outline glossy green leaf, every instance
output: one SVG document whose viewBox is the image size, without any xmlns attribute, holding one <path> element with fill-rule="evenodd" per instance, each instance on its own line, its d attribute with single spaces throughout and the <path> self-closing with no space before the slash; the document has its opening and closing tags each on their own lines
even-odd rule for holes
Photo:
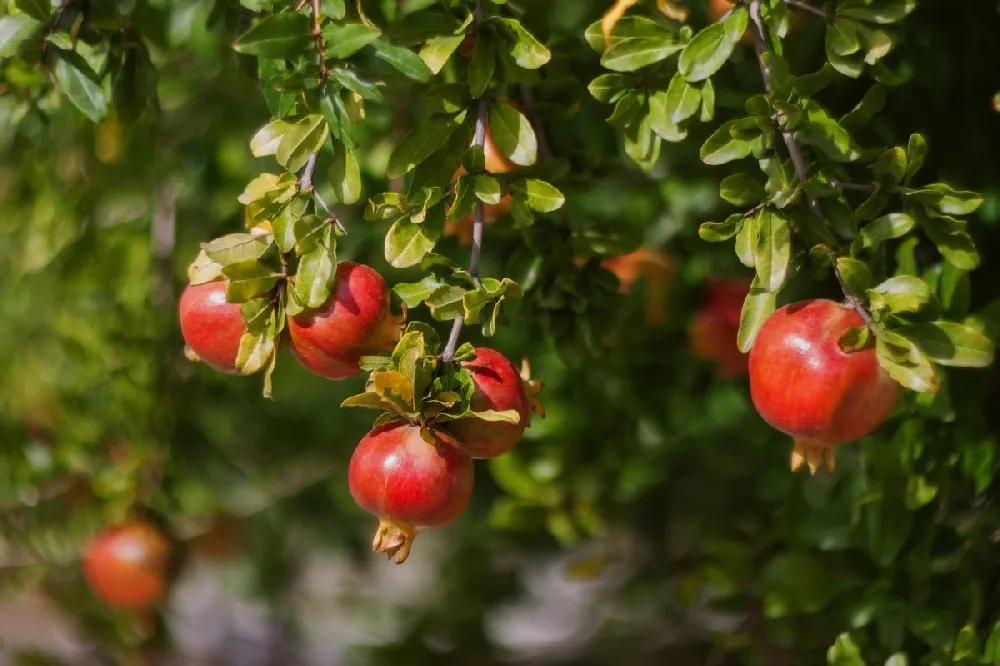
<svg viewBox="0 0 1000 666">
<path fill-rule="evenodd" d="M 246 233 L 233 233 L 203 244 L 202 249 L 209 258 L 223 266 L 248 261 L 256 260 L 264 254 L 271 242 L 271 237 L 267 235 L 261 235 Z"/>
<path fill-rule="evenodd" d="M 849 634 L 843 633 L 837 637 L 836 641 L 829 649 L 827 653 L 827 664 L 830 666 L 866 666 L 861 657 L 860 651 Z"/>
<path fill-rule="evenodd" d="M 275 154 L 277 161 L 289 171 L 297 171 L 303 168 L 311 155 L 319 152 L 329 135 L 329 126 L 323 116 L 318 114 L 310 114 L 300 119 L 285 132 L 281 139 Z"/>
<path fill-rule="evenodd" d="M 468 79 L 469 90 L 472 97 L 477 98 L 483 95 L 488 88 L 493 78 L 496 66 L 496 55 L 493 42 L 481 36 L 476 42 L 475 49 L 469 62 Z"/>
<path fill-rule="evenodd" d="M 108 104 L 103 88 L 97 75 L 83 59 L 75 52 L 59 50 L 55 68 L 55 75 L 61 91 L 72 104 L 92 122 L 99 122 L 108 114 Z"/>
<path fill-rule="evenodd" d="M 421 49 L 419 55 L 429 70 L 434 74 L 439 74 L 443 67 L 466 38 L 464 34 L 457 35 L 446 35 L 433 37 L 427 41 Z"/>
<path fill-rule="evenodd" d="M 698 32 L 684 48 L 678 59 L 678 70 L 688 81 L 695 82 L 704 80 L 715 74 L 730 57 L 736 45 L 747 29 L 749 20 L 749 13 L 746 5 L 738 5 L 719 22 L 712 24 Z"/>
<path fill-rule="evenodd" d="M 238 53 L 268 58 L 289 58 L 303 51 L 312 44 L 310 33 L 310 19 L 301 13 L 280 13 L 269 15 L 257 22 L 234 42 L 233 47 Z"/>
<path fill-rule="evenodd" d="M 343 24 L 329 23 L 322 28 L 322 34 L 327 43 L 327 51 L 328 57 L 338 59 L 345 59 L 358 52 L 363 48 L 371 44 L 381 36 L 381 32 L 378 28 L 362 23 L 347 23 Z"/>
<path fill-rule="evenodd" d="M 863 20 L 881 24 L 888 24 L 900 21 L 916 8 L 916 0 L 879 0 L 875 2 L 868 0 L 843 0 L 837 6 L 837 14 L 841 16 Z"/>
<path fill-rule="evenodd" d="M 874 305 L 876 298 L 892 312 L 918 312 L 931 302 L 932 296 L 930 288 L 924 280 L 912 275 L 897 275 L 886 280 L 871 289 L 869 295 Z"/>
<path fill-rule="evenodd" d="M 759 278 L 755 276 L 741 310 L 739 330 L 737 340 L 737 345 L 741 352 L 747 353 L 751 350 L 759 332 L 764 323 L 774 311 L 776 306 L 776 292 L 766 290 L 761 286 Z"/>
<path fill-rule="evenodd" d="M 509 104 L 504 102 L 491 100 L 488 112 L 488 121 L 494 143 L 499 151 L 515 164 L 521 166 L 529 166 L 535 163 L 537 152 L 537 140 L 533 129 L 527 118 L 519 111 Z"/>
<path fill-rule="evenodd" d="M 321 242 L 300 257 L 294 283 L 295 293 L 300 303 L 306 307 L 312 309 L 322 307 L 327 301 L 334 283 L 337 263 L 336 250 L 336 237 L 330 225 L 326 225 Z"/>
<path fill-rule="evenodd" d="M 279 118 L 271 121 L 255 133 L 250 142 L 250 148 L 251 152 L 255 157 L 259 157 L 276 154 L 282 138 L 292 125 L 288 121 Z"/>
<path fill-rule="evenodd" d="M 757 231 L 757 242 L 754 252 L 754 263 L 757 275 L 756 284 L 762 289 L 769 292 L 775 292 L 781 289 L 789 274 L 792 244 L 791 224 L 782 212 L 765 207 L 756 217 Z"/>
<path fill-rule="evenodd" d="M 376 57 L 383 61 L 408 78 L 418 82 L 427 82 L 432 78 L 433 73 L 419 56 L 409 49 L 391 44 L 376 38 L 370 45 L 375 51 Z"/>
<path fill-rule="evenodd" d="M 418 264 L 434 247 L 436 240 L 432 230 L 425 225 L 414 223 L 407 219 L 402 219 L 394 223 L 385 236 L 385 257 L 387 262 L 395 268 L 404 268 Z"/>
<path fill-rule="evenodd" d="M 631 72 L 662 61 L 685 47 L 675 31 L 663 25 L 642 17 L 625 17 L 616 25 L 611 46 L 602 54 L 601 65 L 606 69 L 618 72 Z"/>
<path fill-rule="evenodd" d="M 890 377 L 906 388 L 918 392 L 933 392 L 938 390 L 939 381 L 929 358 L 913 341 L 892 331 L 883 331 L 876 339 L 876 350 L 880 365 Z"/>
<path fill-rule="evenodd" d="M 336 145 L 330 171 L 330 181 L 337 197 L 343 204 L 352 204 L 360 200 L 362 191 L 362 184 L 359 164 L 354 151 L 341 145 Z"/>
<path fill-rule="evenodd" d="M 872 274 L 870 269 L 865 263 L 849 257 L 838 257 L 836 261 L 836 269 L 850 290 L 855 295 L 862 295 L 872 285 Z"/>
<path fill-rule="evenodd" d="M 666 96 L 666 106 L 665 110 L 670 123 L 677 125 L 697 113 L 701 101 L 701 94 L 697 87 L 691 85 L 678 71 L 671 79 Z"/>
<path fill-rule="evenodd" d="M 511 56 L 520 67 L 531 70 L 536 69 L 546 64 L 551 58 L 550 52 L 537 38 L 525 29 L 519 20 L 512 18 L 499 18 L 498 20 L 503 26 L 513 42 Z"/>
<path fill-rule="evenodd" d="M 720 242 L 728 240 L 737 234 L 744 224 L 744 214 L 738 213 L 729 216 L 724 222 L 707 222 L 703 223 L 699 226 L 698 233 L 700 238 L 708 242 Z"/>
<path fill-rule="evenodd" d="M 818 104 L 810 100 L 802 100 L 801 105 L 805 113 L 804 122 L 795 132 L 796 139 L 815 147 L 830 159 L 840 162 L 851 162 L 856 160 L 861 156 L 861 152 L 851 135 Z"/>
<path fill-rule="evenodd" d="M 460 126 L 450 118 L 438 118 L 430 120 L 427 124 L 410 131 L 400 142 L 393 151 L 386 169 L 386 176 L 390 178 L 399 178 L 407 173 L 423 162 L 446 143 L 451 136 Z"/>
<path fill-rule="evenodd" d="M 712 165 L 719 165 L 747 157 L 751 153 L 752 141 L 739 137 L 734 136 L 733 130 L 739 125 L 736 120 L 724 123 L 705 141 L 700 150 L 700 157 L 705 164 Z"/>
<path fill-rule="evenodd" d="M 21 44 L 43 27 L 42 23 L 26 14 L 13 14 L 0 17 L 0 57 L 8 57 L 16 55 Z"/>
<path fill-rule="evenodd" d="M 940 365 L 960 367 L 986 367 L 992 364 L 994 357 L 994 346 L 988 337 L 973 328 L 956 322 L 938 321 L 929 323 L 911 324 L 894 330 L 898 333 L 908 338 L 918 345 L 926 355 Z"/>
<path fill-rule="evenodd" d="M 860 231 L 856 242 L 859 247 L 865 249 L 875 249 L 885 241 L 902 237 L 911 231 L 915 225 L 915 220 L 910 216 L 904 213 L 892 213 L 874 220 L 863 227 Z"/>
<path fill-rule="evenodd" d="M 565 197 L 557 188 L 545 181 L 531 178 L 514 183 L 512 187 L 515 191 L 523 194 L 525 203 L 533 210 L 542 213 L 550 213 L 562 207 L 565 202 Z"/>
<path fill-rule="evenodd" d="M 760 201 L 765 195 L 764 186 L 757 180 L 748 174 L 744 173 L 736 173 L 724 178 L 720 185 L 720 195 L 722 199 L 736 206 L 744 206 L 753 204 Z"/>
</svg>

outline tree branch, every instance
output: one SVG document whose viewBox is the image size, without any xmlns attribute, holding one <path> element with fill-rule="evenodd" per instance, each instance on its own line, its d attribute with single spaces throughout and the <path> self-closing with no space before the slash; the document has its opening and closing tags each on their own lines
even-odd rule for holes
<svg viewBox="0 0 1000 666">
<path fill-rule="evenodd" d="M 754 45 L 766 92 L 772 94 L 771 74 L 763 56 L 766 49 L 766 30 L 761 13 L 761 0 L 750 0 L 749 11 L 753 27 L 752 33 Z M 794 168 L 796 179 L 799 183 L 804 183 L 808 178 L 808 168 L 801 147 L 791 131 L 781 129 L 776 115 L 773 120 L 781 135 Z M 867 326 L 871 326 L 872 320 L 865 307 L 864 301 L 853 293 L 839 271 L 834 261 L 833 268 L 848 306 L 857 311 Z M 825 220 L 819 200 L 808 192 L 804 192 L 810 210 L 821 220 Z"/>
<path fill-rule="evenodd" d="M 831 19 L 830 15 L 828 14 L 820 8 L 814 6 L 803 0 L 782 0 L 788 5 L 819 16 L 827 20 Z"/>
<path fill-rule="evenodd" d="M 479 283 L 479 264 L 481 255 L 484 227 L 484 216 L 485 210 L 484 203 L 478 198 L 474 207 L 472 237 L 472 245 L 469 262 L 469 272 L 475 281 Z M 488 104 L 486 96 L 479 98 L 473 145 L 483 150 L 485 144 Z M 458 342 L 464 323 L 464 317 L 460 315 L 454 321 L 444 350 L 441 356 L 442 360 L 447 363 L 453 361 Z"/>
</svg>

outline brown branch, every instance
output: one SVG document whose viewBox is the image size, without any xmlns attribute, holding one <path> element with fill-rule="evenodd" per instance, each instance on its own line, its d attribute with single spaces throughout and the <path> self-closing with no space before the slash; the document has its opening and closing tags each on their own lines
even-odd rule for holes
<svg viewBox="0 0 1000 666">
<path fill-rule="evenodd" d="M 750 0 L 749 11 L 753 27 L 752 33 L 754 45 L 766 92 L 773 95 L 770 71 L 763 56 L 766 49 L 766 29 L 761 14 L 761 0 Z M 808 178 L 808 168 L 801 147 L 790 130 L 782 130 L 778 125 L 778 120 L 775 116 L 774 121 L 781 135 L 794 168 L 796 179 L 799 183 L 804 183 Z M 859 313 L 867 326 L 871 327 L 872 321 L 863 300 L 852 292 L 834 261 L 833 269 L 845 298 L 846 304 Z M 819 200 L 808 192 L 804 192 L 810 210 L 821 220 L 825 219 Z"/>
<path fill-rule="evenodd" d="M 803 0 L 782 0 L 788 5 L 824 18 L 826 20 L 831 20 L 832 17 L 820 8 L 814 6 Z"/>
<path fill-rule="evenodd" d="M 484 203 L 477 198 L 474 209 L 473 218 L 472 241 L 469 264 L 469 272 L 475 281 L 479 282 L 479 264 L 481 255 L 484 227 Z M 486 95 L 479 98 L 473 145 L 482 150 L 485 144 L 488 103 Z M 464 323 L 464 317 L 460 314 L 454 321 L 444 350 L 441 356 L 442 361 L 449 363 L 453 360 L 458 342 Z"/>
</svg>

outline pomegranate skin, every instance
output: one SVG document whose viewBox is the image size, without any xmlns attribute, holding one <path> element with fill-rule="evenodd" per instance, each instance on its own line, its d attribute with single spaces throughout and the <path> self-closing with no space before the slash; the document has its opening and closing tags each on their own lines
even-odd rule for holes
<svg viewBox="0 0 1000 666">
<path fill-rule="evenodd" d="M 707 287 L 707 298 L 705 304 L 694 316 L 688 326 L 689 345 L 694 356 L 716 362 L 719 376 L 729 378 L 738 377 L 747 374 L 748 357 L 738 349 L 737 342 L 742 306 L 751 284 L 747 280 L 712 280 Z"/>
<path fill-rule="evenodd" d="M 358 363 L 361 356 L 386 349 L 391 349 L 398 337 L 399 326 L 397 320 L 389 314 L 389 291 L 382 277 L 372 267 L 352 262 L 340 262 L 337 267 L 335 285 L 326 304 L 318 311 L 288 318 L 287 325 L 293 353 L 306 368 L 318 375 L 333 380 L 341 380 L 358 374 L 360 370 Z"/>
<path fill-rule="evenodd" d="M 460 516 L 470 500 L 473 487 L 473 467 L 470 457 L 452 443 L 438 437 L 433 445 L 422 438 L 419 427 L 408 424 L 393 423 L 371 430 L 359 443 L 351 459 L 348 476 L 351 495 L 361 507 L 374 515 L 421 527 L 434 527 L 446 525 Z"/>
<path fill-rule="evenodd" d="M 838 339 L 850 328 L 865 325 L 857 312 L 831 300 L 817 299 L 790 304 L 779 309 L 765 322 L 749 355 L 749 366 L 751 397 L 758 412 L 770 425 L 796 439 L 798 449 L 813 449 L 833 446 L 858 439 L 870 433 L 886 420 L 895 407 L 901 388 L 880 366 L 874 349 L 846 353 L 839 348 Z"/>
<path fill-rule="evenodd" d="M 477 419 L 463 419 L 448 423 L 448 429 L 471 456 L 477 459 L 493 458 L 507 452 L 519 442 L 525 429 L 530 423 L 530 414 L 528 398 L 520 375 L 508 359 L 498 352 L 489 348 L 479 347 L 475 349 L 476 358 L 461 364 L 470 374 L 476 387 L 470 404 L 474 411 L 500 410 L 516 410 L 521 417 L 517 424 L 484 421 Z"/>
<path fill-rule="evenodd" d="M 227 302 L 225 295 L 226 281 L 216 281 L 203 284 L 187 286 L 182 293 L 179 303 L 179 318 L 182 335 L 188 347 L 207 365 L 217 371 L 229 374 L 239 374 L 236 363 L 241 338 L 247 329 L 241 315 L 241 304 Z"/>
<path fill-rule="evenodd" d="M 154 525 L 136 521 L 110 528 L 96 535 L 86 547 L 83 556 L 84 577 L 96 596 L 109 606 L 126 609 L 138 609 L 152 607 L 164 598 L 166 590 L 167 574 L 173 549 L 168 539 Z"/>
</svg>

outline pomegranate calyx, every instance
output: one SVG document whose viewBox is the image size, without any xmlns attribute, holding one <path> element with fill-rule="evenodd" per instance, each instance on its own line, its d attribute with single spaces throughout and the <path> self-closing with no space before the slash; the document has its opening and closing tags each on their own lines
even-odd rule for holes
<svg viewBox="0 0 1000 666">
<path fill-rule="evenodd" d="M 836 467 L 835 446 L 813 438 L 804 437 L 794 439 L 793 448 L 790 458 L 790 467 L 793 472 L 799 470 L 803 465 L 807 465 L 811 475 L 815 475 L 821 467 L 833 473 Z"/>
<path fill-rule="evenodd" d="M 201 364 L 205 362 L 201 358 L 189 345 L 185 344 L 183 352 L 186 359 L 193 363 Z"/>
<path fill-rule="evenodd" d="M 389 559 L 395 557 L 395 564 L 402 564 L 409 556 L 413 542 L 417 535 L 416 528 L 412 524 L 387 518 L 381 518 L 372 543 L 372 551 L 376 553 L 385 553 Z"/>
<path fill-rule="evenodd" d="M 531 375 L 530 364 L 527 357 L 523 357 L 520 371 L 520 375 L 528 403 L 529 412 L 541 418 L 545 418 L 545 412 L 543 404 L 538 396 L 544 388 L 544 383 L 539 380 L 531 379 Z"/>
</svg>

